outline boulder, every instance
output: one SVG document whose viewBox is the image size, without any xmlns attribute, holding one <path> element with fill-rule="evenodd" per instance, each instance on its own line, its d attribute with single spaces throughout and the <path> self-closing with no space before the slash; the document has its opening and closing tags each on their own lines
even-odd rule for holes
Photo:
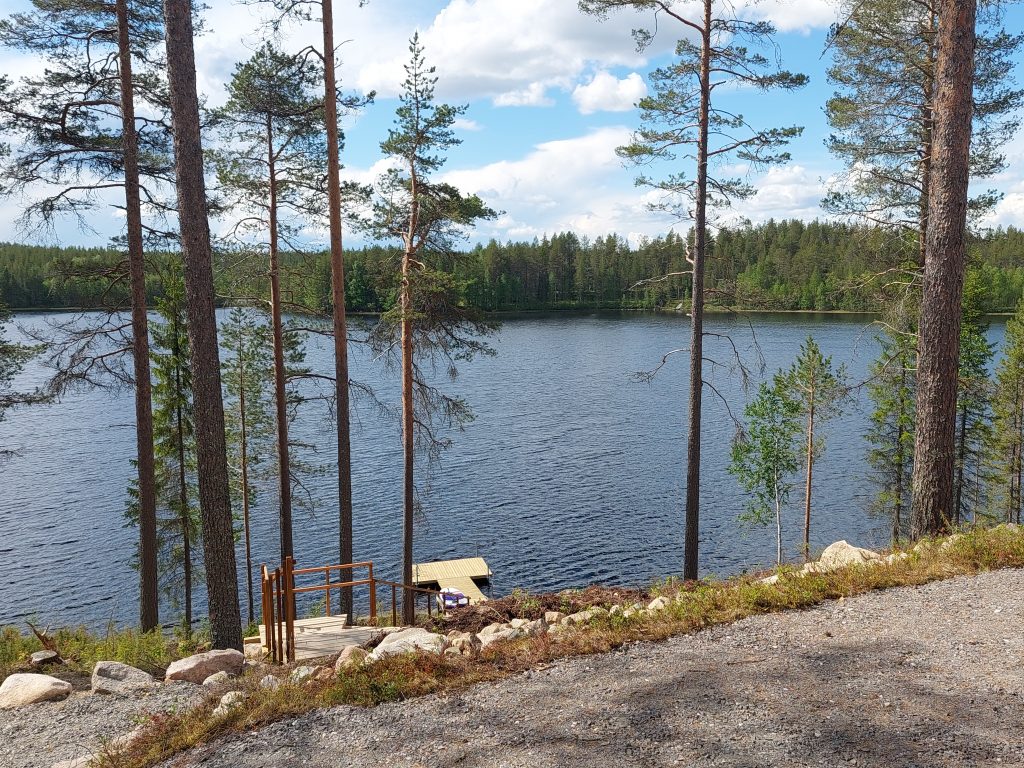
<svg viewBox="0 0 1024 768">
<path fill-rule="evenodd" d="M 606 617 L 610 614 L 608 610 L 599 606 L 594 606 L 583 612 L 586 617 L 586 621 L 589 622 L 601 617 Z"/>
<path fill-rule="evenodd" d="M 460 653 L 464 655 L 471 655 L 481 649 L 481 641 L 477 636 L 467 632 L 455 632 L 449 634 L 449 640 L 452 648 L 456 649 Z"/>
<path fill-rule="evenodd" d="M 316 673 L 314 677 L 315 680 L 323 682 L 333 679 L 335 676 L 335 672 L 332 667 L 324 665 L 316 668 Z"/>
<path fill-rule="evenodd" d="M 481 630 L 479 634 L 482 635 L 486 635 L 493 634 L 507 630 L 511 626 L 503 623 L 492 623 Z"/>
<path fill-rule="evenodd" d="M 883 561 L 888 564 L 893 564 L 899 562 L 908 558 L 909 554 L 906 552 L 895 552 L 889 554 L 882 558 Z"/>
<path fill-rule="evenodd" d="M 215 673 L 207 678 L 202 683 L 204 687 L 212 687 L 223 684 L 229 681 L 232 677 L 225 671 L 222 671 Z"/>
<path fill-rule="evenodd" d="M 236 676 L 241 672 L 244 661 L 243 653 L 233 649 L 215 650 L 187 657 L 174 662 L 168 667 L 164 681 L 181 680 L 197 684 L 201 684 L 212 675 L 218 672 L 223 671 Z"/>
<path fill-rule="evenodd" d="M 524 628 L 518 628 L 508 627 L 501 631 L 488 634 L 481 634 L 477 636 L 482 650 L 494 642 L 519 639 L 528 635 Z"/>
<path fill-rule="evenodd" d="M 567 616 L 563 612 L 557 611 L 547 611 L 544 616 L 544 620 L 549 626 L 558 624 Z"/>
<path fill-rule="evenodd" d="M 648 604 L 647 609 L 649 611 L 658 611 L 663 610 L 669 606 L 669 600 L 663 596 L 655 598 Z"/>
<path fill-rule="evenodd" d="M 282 683 L 280 679 L 273 675 L 269 674 L 261 678 L 258 685 L 262 688 L 272 690 L 276 690 L 281 687 Z"/>
<path fill-rule="evenodd" d="M 620 605 L 616 604 L 611 607 L 608 611 L 608 615 L 611 617 L 619 617 L 624 615 L 624 608 Z"/>
<path fill-rule="evenodd" d="M 219 704 L 213 711 L 212 716 L 216 718 L 225 716 L 238 707 L 243 703 L 245 696 L 241 691 L 232 691 L 225 694 L 220 700 Z"/>
<path fill-rule="evenodd" d="M 760 579 L 759 583 L 770 585 L 774 585 L 778 582 L 780 578 L 779 574 L 773 574 L 773 575 Z"/>
<path fill-rule="evenodd" d="M 543 619 L 538 619 L 527 623 L 517 628 L 524 632 L 529 636 L 536 636 L 544 634 L 548 631 L 548 626 Z"/>
<path fill-rule="evenodd" d="M 369 652 L 357 645 L 349 645 L 344 648 L 338 658 L 335 665 L 335 672 L 339 673 L 346 669 L 361 666 L 369 656 Z"/>
<path fill-rule="evenodd" d="M 573 626 L 585 623 L 589 620 L 590 617 L 587 611 L 581 611 L 564 617 L 560 623 L 563 626 Z"/>
<path fill-rule="evenodd" d="M 830 571 L 850 566 L 861 565 L 880 559 L 880 555 L 872 551 L 850 545 L 847 541 L 842 540 L 829 545 L 822 554 L 818 562 L 819 569 Z"/>
<path fill-rule="evenodd" d="M 303 665 L 295 668 L 291 673 L 289 677 L 290 683 L 299 684 L 312 677 L 316 674 L 317 668 Z"/>
<path fill-rule="evenodd" d="M 946 538 L 940 545 L 939 548 L 941 551 L 945 551 L 956 545 L 960 541 L 965 538 L 963 534 L 955 533 Z"/>
<path fill-rule="evenodd" d="M 102 694 L 127 695 L 151 688 L 159 684 L 151 675 L 130 665 L 112 661 L 98 661 L 94 667 L 91 684 L 93 693 Z"/>
<path fill-rule="evenodd" d="M 56 651 L 48 650 L 42 650 L 31 654 L 30 663 L 31 667 L 41 667 L 50 664 L 58 664 L 62 663 L 62 659 Z"/>
<path fill-rule="evenodd" d="M 517 629 L 521 628 L 531 623 L 529 619 L 521 618 L 515 618 L 510 621 L 510 626 Z"/>
<path fill-rule="evenodd" d="M 420 651 L 439 654 L 444 650 L 446 643 L 446 638 L 442 635 L 419 628 L 410 628 L 387 635 L 383 641 L 374 649 L 369 658 L 375 661 L 387 656 Z"/>
<path fill-rule="evenodd" d="M 7 677 L 0 686 L 0 709 L 13 708 L 35 703 L 47 701 L 58 701 L 66 698 L 72 693 L 72 684 L 48 675 L 29 673 L 16 673 Z"/>
</svg>

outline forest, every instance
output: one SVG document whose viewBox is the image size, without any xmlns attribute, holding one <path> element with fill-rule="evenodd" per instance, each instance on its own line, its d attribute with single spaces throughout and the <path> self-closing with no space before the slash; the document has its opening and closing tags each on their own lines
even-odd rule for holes
<svg viewBox="0 0 1024 768">
<path fill-rule="evenodd" d="M 611 235 L 592 241 L 569 232 L 529 242 L 489 242 L 460 252 L 428 255 L 460 281 L 459 301 L 483 311 L 670 309 L 690 298 L 688 281 L 680 277 L 652 284 L 648 278 L 682 269 L 682 236 L 673 233 L 632 246 L 621 236 Z M 912 257 L 914 245 L 877 227 L 814 221 L 787 220 L 735 228 L 721 226 L 708 238 L 712 253 L 707 278 L 709 305 L 750 310 L 880 311 L 883 306 L 875 275 Z M 72 261 L 115 265 L 120 257 L 118 250 L 69 248 L 0 244 L 0 301 L 14 309 L 89 309 L 110 298 L 85 282 L 54 280 L 59 265 Z M 1011 313 L 1024 290 L 1024 233 L 1011 226 L 971 237 L 968 270 L 980 312 Z M 346 252 L 346 307 L 352 312 L 371 313 L 386 311 L 395 304 L 396 286 L 389 264 L 394 252 L 383 246 L 349 248 Z M 282 258 L 282 286 L 294 310 L 329 311 L 331 306 L 329 254 L 325 252 L 289 253 Z M 223 267 L 216 272 L 218 294 L 226 305 L 239 283 L 247 283 L 247 296 L 266 301 L 268 288 L 260 280 L 247 278 L 236 253 L 226 252 L 218 258 Z M 152 278 L 146 294 L 150 302 L 159 296 L 160 282 Z"/>
</svg>

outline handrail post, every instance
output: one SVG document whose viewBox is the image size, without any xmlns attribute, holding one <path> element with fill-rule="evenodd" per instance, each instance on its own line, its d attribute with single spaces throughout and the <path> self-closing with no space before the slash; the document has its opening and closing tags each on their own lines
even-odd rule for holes
<svg viewBox="0 0 1024 768">
<path fill-rule="evenodd" d="M 371 561 L 368 567 L 369 593 L 369 598 L 370 622 L 373 626 L 377 624 L 377 605 L 376 582 L 373 575 L 373 566 Z"/>
<path fill-rule="evenodd" d="M 274 661 L 282 664 L 284 660 L 283 650 L 284 646 L 284 611 L 285 601 L 282 587 L 281 568 L 275 569 L 273 577 L 276 584 L 276 596 L 277 602 L 276 621 L 277 641 Z"/>
<path fill-rule="evenodd" d="M 294 633 L 295 605 L 293 574 L 294 568 L 294 559 L 291 555 L 285 557 L 284 570 L 284 590 L 286 597 L 286 609 L 285 613 L 286 625 L 286 642 L 287 658 L 290 663 L 295 661 Z"/>
<path fill-rule="evenodd" d="M 331 566 L 329 565 L 325 567 L 325 586 L 326 616 L 331 617 Z"/>
</svg>

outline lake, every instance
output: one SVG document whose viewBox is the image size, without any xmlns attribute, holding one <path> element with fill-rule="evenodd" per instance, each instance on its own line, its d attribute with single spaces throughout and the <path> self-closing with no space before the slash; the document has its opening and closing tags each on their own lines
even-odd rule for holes
<svg viewBox="0 0 1024 768">
<path fill-rule="evenodd" d="M 507 319 L 491 342 L 498 355 L 461 365 L 459 378 L 445 386 L 471 403 L 477 418 L 453 439 L 422 493 L 425 511 L 416 531 L 415 556 L 418 561 L 481 555 L 493 568 L 495 595 L 514 589 L 553 590 L 592 583 L 644 585 L 682 570 L 687 354 L 676 354 L 650 384 L 635 382 L 632 373 L 653 368 L 665 353 L 687 345 L 690 324 L 684 316 L 647 314 L 573 315 Z M 0 472 L 0 625 L 33 617 L 54 624 L 134 623 L 137 616 L 137 577 L 130 564 L 137 533 L 124 525 L 124 510 L 134 454 L 132 394 L 92 391 L 71 394 L 58 403 L 11 412 L 0 426 L 0 446 L 19 451 Z M 400 426 L 365 403 L 353 413 L 354 559 L 373 561 L 380 577 L 397 579 L 401 573 L 401 459 Z M 700 573 L 724 576 L 773 564 L 775 531 L 737 522 L 746 500 L 727 469 L 734 427 L 722 402 L 709 390 L 705 396 Z M 820 548 L 841 537 L 868 548 L 887 545 L 889 525 L 867 513 L 874 490 L 866 478 L 864 433 L 869 409 L 864 392 L 844 415 L 825 425 L 826 451 L 816 467 L 812 546 Z M 836 364 L 846 364 L 852 382 L 863 381 L 878 348 L 870 317 L 761 314 L 742 317 L 710 315 L 707 330 L 732 336 L 741 355 L 755 365 L 759 346 L 769 373 L 791 363 L 809 333 Z M 312 508 L 296 512 L 295 549 L 300 567 L 337 562 L 336 466 L 333 452 L 334 428 L 322 403 L 312 403 L 300 410 L 290 436 L 310 446 L 303 456 L 326 469 L 307 486 Z M 268 486 L 252 516 L 254 561 L 276 564 L 278 541 L 273 491 Z M 382 400 L 399 404 L 397 377 L 381 369 L 358 344 L 352 347 L 352 378 L 372 385 Z M 737 375 L 727 367 L 710 371 L 711 382 L 738 414 L 747 397 Z M 797 558 L 802 524 L 802 490 L 797 486 L 784 519 L 786 554 Z M 329 341 L 310 341 L 308 363 L 314 370 L 334 373 Z M 732 357 L 727 341 L 710 337 L 708 355 L 728 365 Z M 45 379 L 46 370 L 33 363 L 17 383 L 28 387 Z M 20 326 L 43 326 L 46 314 L 18 314 Z M 996 321 L 990 338 L 1002 340 L 1004 321 Z M 173 618 L 166 605 L 161 618 Z"/>
</svg>

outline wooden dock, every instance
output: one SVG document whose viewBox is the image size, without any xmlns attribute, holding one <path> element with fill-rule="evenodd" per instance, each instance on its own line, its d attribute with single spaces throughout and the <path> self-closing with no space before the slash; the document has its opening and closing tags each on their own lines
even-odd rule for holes
<svg viewBox="0 0 1024 768">
<path fill-rule="evenodd" d="M 295 654 L 295 661 L 299 661 L 328 656 L 335 654 L 348 645 L 361 645 L 369 641 L 376 634 L 380 632 L 380 628 L 367 626 L 356 626 L 346 625 L 346 616 L 334 616 L 300 619 L 294 620 Z M 265 654 L 268 650 L 265 634 L 265 626 L 260 624 L 260 647 Z"/>
<path fill-rule="evenodd" d="M 413 567 L 413 584 L 420 587 L 453 588 L 463 593 L 474 604 L 485 602 L 487 598 L 480 589 L 479 582 L 488 583 L 493 575 L 485 560 L 479 557 L 475 557 L 416 564 Z"/>
</svg>

